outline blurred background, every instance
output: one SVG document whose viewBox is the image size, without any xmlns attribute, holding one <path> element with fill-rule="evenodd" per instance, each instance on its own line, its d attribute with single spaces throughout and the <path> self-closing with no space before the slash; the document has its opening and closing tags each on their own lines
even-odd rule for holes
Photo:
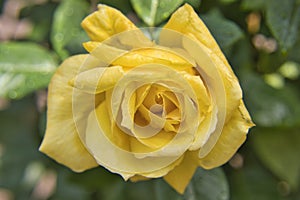
<svg viewBox="0 0 300 200">
<path fill-rule="evenodd" d="M 300 59 L 300 0 L 140 0 L 0 0 L 0 200 L 25 199 L 53 199 L 57 200 L 74 199 L 103 199 L 107 200 L 126 199 L 186 199 L 215 200 L 219 199 L 244 200 L 300 200 Z M 240 81 L 244 94 L 244 100 L 256 126 L 249 132 L 247 141 L 227 164 L 214 170 L 206 171 L 202 169 L 198 170 L 183 196 L 178 195 L 161 179 L 137 183 L 124 182 L 119 176 L 112 174 L 100 167 L 78 174 L 73 172 L 39 152 L 38 148 L 45 131 L 47 88 L 52 75 L 61 62 L 69 56 L 85 52 L 80 43 L 90 40 L 80 26 L 81 20 L 95 9 L 98 3 L 108 4 L 120 10 L 139 27 L 152 26 L 162 27 L 173 11 L 185 2 L 190 3 L 207 25 L 228 59 Z M 157 15 L 151 15 L 152 1 L 156 2 Z"/>
</svg>

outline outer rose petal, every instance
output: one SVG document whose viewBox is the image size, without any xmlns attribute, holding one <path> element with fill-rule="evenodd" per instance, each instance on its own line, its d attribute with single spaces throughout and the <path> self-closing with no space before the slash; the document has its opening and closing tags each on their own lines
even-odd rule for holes
<svg viewBox="0 0 300 200">
<path fill-rule="evenodd" d="M 185 153 L 183 161 L 176 167 L 170 172 L 168 174 L 164 176 L 164 180 L 174 188 L 178 193 L 183 194 L 185 190 L 185 189 L 193 176 L 198 166 L 198 152 L 194 151 L 193 152 L 189 151 Z"/>
<path fill-rule="evenodd" d="M 207 156 L 202 159 L 200 159 L 199 163 L 204 169 L 209 169 L 220 166 L 229 160 L 237 150 L 244 142 L 249 128 L 254 126 L 242 100 L 240 100 L 240 104 L 238 108 L 234 111 L 230 119 L 226 124 L 219 139 L 211 152 Z"/>
<path fill-rule="evenodd" d="M 166 167 L 149 173 L 142 173 L 134 176 L 130 178 L 130 180 L 135 182 L 140 181 L 146 180 L 148 178 L 157 178 L 162 177 L 166 175 L 176 167 L 182 163 L 184 156 L 182 156 L 175 161 Z"/>
<path fill-rule="evenodd" d="M 224 83 L 226 87 L 226 112 L 227 118 L 230 118 L 231 113 L 238 107 L 239 101 L 242 97 L 242 92 L 239 85 L 238 81 L 226 59 L 215 40 L 205 25 L 202 21 L 194 11 L 192 7 L 186 4 L 174 12 L 174 13 L 164 28 L 173 30 L 179 32 L 192 38 L 200 42 L 206 49 L 207 53 L 218 68 L 221 75 Z M 162 36 L 164 41 L 168 41 L 168 42 L 177 46 L 174 41 L 181 42 L 181 39 L 168 37 L 168 35 Z"/>
<path fill-rule="evenodd" d="M 203 22 L 194 11 L 192 7 L 190 5 L 186 4 L 185 5 L 181 7 L 173 13 L 170 19 L 166 25 L 163 28 L 174 30 L 184 34 L 190 34 L 194 36 L 203 44 L 211 50 L 220 57 L 220 58 L 224 63 L 228 69 L 229 70 L 231 71 L 231 68 L 226 59 L 215 40 Z M 173 42 L 180 42 L 180 40 L 176 41 Z M 170 40 L 172 39 L 171 37 Z"/>
<path fill-rule="evenodd" d="M 65 165 L 75 171 L 80 172 L 98 165 L 91 155 L 82 144 L 77 132 L 77 130 L 73 119 L 72 106 L 72 96 L 73 88 L 67 82 L 76 75 L 78 69 L 87 57 L 87 55 L 78 55 L 65 60 L 58 69 L 53 77 L 49 86 L 48 102 L 47 125 L 46 133 L 43 141 L 40 147 L 40 151 L 55 159 L 56 161 Z"/>
<path fill-rule="evenodd" d="M 98 94 L 108 90 L 114 87 L 117 82 L 121 79 L 124 74 L 122 67 L 118 66 L 113 66 L 108 68 L 100 67 L 94 68 L 83 72 L 78 74 L 78 75 L 71 80 L 69 82 L 70 85 L 78 89 L 91 94 Z"/>
<path fill-rule="evenodd" d="M 92 41 L 96 41 L 100 42 L 116 34 L 120 33 L 124 31 L 137 29 L 138 28 L 119 11 L 111 7 L 99 4 L 98 7 L 98 11 L 94 12 L 83 20 L 81 24 L 83 28 L 87 33 L 89 37 Z"/>
<path fill-rule="evenodd" d="M 92 42 L 84 43 L 84 47 L 90 52 L 96 48 L 99 43 L 105 40 L 112 46 L 123 46 L 124 48 L 129 47 L 140 47 L 151 46 L 153 43 L 128 19 L 119 11 L 111 7 L 99 4 L 98 6 L 98 10 L 87 17 L 83 20 L 81 24 L 83 28 L 87 33 Z M 113 39 L 115 35 L 118 35 L 117 41 Z M 123 32 L 124 34 L 119 35 L 118 34 Z"/>
<path fill-rule="evenodd" d="M 226 59 L 213 37 L 205 25 L 194 11 L 192 7 L 187 4 L 178 9 L 172 16 L 169 21 L 164 27 L 164 28 L 173 30 L 183 34 L 195 41 L 206 53 L 217 68 L 217 69 L 220 74 L 222 83 L 225 87 L 226 97 L 226 107 L 225 124 L 229 121 L 232 115 L 239 105 L 242 98 L 242 92 L 238 81 Z M 168 34 L 162 34 L 161 37 L 165 44 L 175 46 L 181 46 L 182 39 L 179 36 L 175 34 L 172 39 Z M 210 137 L 207 143 L 203 147 L 199 154 L 200 158 L 205 157 L 209 152 L 213 146 L 217 138 Z"/>
</svg>

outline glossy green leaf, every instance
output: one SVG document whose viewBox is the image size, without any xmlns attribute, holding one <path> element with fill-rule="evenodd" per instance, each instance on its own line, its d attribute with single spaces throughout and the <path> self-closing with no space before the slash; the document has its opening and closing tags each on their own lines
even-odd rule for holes
<svg viewBox="0 0 300 200">
<path fill-rule="evenodd" d="M 169 17 L 172 13 L 174 11 L 185 1 L 183 0 L 131 0 L 132 5 L 134 9 L 138 15 L 146 24 L 150 26 L 154 26 L 162 22 Z"/>
<path fill-rule="evenodd" d="M 87 2 L 80 0 L 63 0 L 59 5 L 54 15 L 53 24 L 51 35 L 51 39 L 53 46 L 55 50 L 62 59 L 64 59 L 70 55 L 85 52 L 82 46 L 82 43 L 89 40 L 86 34 L 81 27 L 81 20 L 88 15 L 90 11 Z"/>
<path fill-rule="evenodd" d="M 300 152 L 300 139 L 299 128 L 293 128 L 257 128 L 251 133 L 256 135 L 252 138 L 253 140 L 254 148 L 260 159 L 265 165 L 268 168 L 278 177 L 283 181 L 286 181 L 290 186 L 294 190 L 299 188 L 300 184 L 300 161 L 298 152 Z"/>
<path fill-rule="evenodd" d="M 0 97 L 15 99 L 20 98 L 31 92 L 36 90 L 47 86 L 56 68 L 57 64 L 55 60 L 52 56 L 50 52 L 38 45 L 33 43 L 17 42 L 11 42 L 7 43 L 0 43 L 0 86 L 1 90 L 0 93 Z"/>
<path fill-rule="evenodd" d="M 207 14 L 203 16 L 201 16 L 205 23 L 208 27 L 214 37 L 223 50 L 230 47 L 231 46 L 236 42 L 243 37 L 243 33 L 239 27 L 233 22 L 223 17 L 219 10 L 212 10 Z"/>
<path fill-rule="evenodd" d="M 297 39 L 298 35 L 298 30 L 300 22 L 300 3 L 295 0 L 289 0 L 285 1 L 279 0 L 267 0 L 266 13 L 266 22 L 275 38 L 277 39 L 281 47 L 283 52 L 287 51 L 293 46 Z"/>
</svg>

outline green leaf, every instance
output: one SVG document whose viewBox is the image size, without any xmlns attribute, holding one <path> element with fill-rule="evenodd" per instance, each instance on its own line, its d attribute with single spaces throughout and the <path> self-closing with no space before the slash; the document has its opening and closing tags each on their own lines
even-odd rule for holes
<svg viewBox="0 0 300 200">
<path fill-rule="evenodd" d="M 203 20 L 208 27 L 214 37 L 223 50 L 230 47 L 231 46 L 236 42 L 243 37 L 243 33 L 241 29 L 233 22 L 223 17 L 219 10 L 212 10 L 207 14 L 203 16 L 201 16 Z"/>
<path fill-rule="evenodd" d="M 118 199 L 127 200 L 137 200 L 141 199 L 146 200 L 155 200 L 154 187 L 154 180 L 137 182 L 138 183 L 133 183 L 129 181 L 128 182 L 124 182 L 124 180 L 120 180 L 113 184 L 114 185 L 109 184 L 106 188 L 103 188 L 102 193 L 101 199 L 106 200 L 120 200 Z"/>
<path fill-rule="evenodd" d="M 130 4 L 130 0 L 121 0 L 123 1 L 117 0 L 100 0 L 100 1 L 101 4 L 105 4 L 116 8 L 121 11 L 121 12 L 126 14 L 127 13 L 132 11 L 131 5 Z"/>
<path fill-rule="evenodd" d="M 86 189 L 74 183 L 73 183 L 69 180 L 70 176 L 72 176 L 74 172 L 73 172 L 68 169 L 62 168 L 60 167 L 57 172 L 57 183 L 56 190 L 53 196 L 52 195 L 52 199 L 62 200 L 66 199 L 79 200 L 88 199 L 88 198 L 90 194 Z"/>
<path fill-rule="evenodd" d="M 283 200 L 282 196 L 278 188 L 279 181 L 265 168 L 262 165 L 253 154 L 248 147 L 246 155 L 240 154 L 242 157 L 244 165 L 239 169 L 227 168 L 226 173 L 228 177 L 230 188 L 230 199 L 233 200 Z"/>
<path fill-rule="evenodd" d="M 210 170 L 206 170 L 198 168 L 191 181 L 185 191 L 184 195 L 179 194 L 169 185 L 161 178 L 138 182 L 136 183 L 120 181 L 113 185 L 114 186 L 110 185 L 105 191 L 103 195 L 103 199 L 108 200 L 115 200 L 119 199 L 130 200 L 137 200 L 141 199 L 148 200 L 163 200 L 167 199 L 178 200 L 194 200 L 198 199 L 205 200 L 225 200 L 229 199 L 229 189 L 227 184 L 227 180 L 221 168 Z"/>
<path fill-rule="evenodd" d="M 45 49 L 38 45 L 33 43 L 17 42 L 10 42 L 6 43 L 0 43 L 0 86 L 1 88 L 0 93 L 0 97 L 15 99 L 21 98 L 27 94 L 40 88 L 46 87 L 48 84 L 56 68 L 57 64 L 51 54 Z"/>
<path fill-rule="evenodd" d="M 184 197 L 176 192 L 176 191 L 162 179 L 157 179 L 159 180 L 155 180 L 154 184 L 154 188 L 156 200 L 163 200 L 167 199 L 178 200 L 182 200 Z"/>
<path fill-rule="evenodd" d="M 298 37 L 298 40 L 291 50 L 289 52 L 288 58 L 291 60 L 298 62 L 300 65 L 300 58 L 299 54 L 300 50 L 300 37 Z"/>
<path fill-rule="evenodd" d="M 0 111 L 0 146 L 1 150 L 0 157 L 0 188 L 7 188 L 13 193 L 15 197 L 14 199 L 29 199 L 29 195 L 32 190 L 33 184 L 32 176 L 31 178 L 28 173 L 28 168 L 33 162 L 37 162 L 41 157 L 37 150 L 38 148 L 38 144 L 35 137 L 37 133 L 35 132 L 36 128 L 35 126 L 37 115 L 36 107 L 35 103 L 31 97 L 27 99 L 27 97 L 19 101 L 13 101 L 13 102 L 8 109 Z"/>
<path fill-rule="evenodd" d="M 174 10 L 180 6 L 183 2 L 183 0 L 131 0 L 132 5 L 134 9 L 138 15 L 146 24 L 150 26 L 154 26 L 162 22 L 170 16 Z"/>
<path fill-rule="evenodd" d="M 81 27 L 81 22 L 83 18 L 87 16 L 89 12 L 89 5 L 87 2 L 80 0 L 63 0 L 58 7 L 54 15 L 53 25 L 53 29 L 51 35 L 51 39 L 53 46 L 55 50 L 62 59 L 64 59 L 70 55 L 85 52 L 82 46 L 82 43 L 89 40 L 86 34 Z"/>
<path fill-rule="evenodd" d="M 241 5 L 242 9 L 247 10 L 261 10 L 265 8 L 265 2 L 267 1 L 263 0 L 243 0 L 241 3 Z"/>
<path fill-rule="evenodd" d="M 297 91 L 292 85 L 286 84 L 283 88 L 279 89 L 273 88 L 265 83 L 263 79 L 258 75 L 252 72 L 246 71 L 240 75 L 240 79 L 245 93 L 245 99 L 249 107 L 252 116 L 255 123 L 259 125 L 267 127 L 292 126 L 296 125 L 300 123 L 300 117 L 299 96 L 297 95 Z"/>
<path fill-rule="evenodd" d="M 230 4 L 236 2 L 238 0 L 218 0 L 222 3 L 225 4 Z"/>
<path fill-rule="evenodd" d="M 283 52 L 287 51 L 293 46 L 297 39 L 298 33 L 298 29 L 300 22 L 300 3 L 295 0 L 289 0 L 285 1 L 279 0 L 268 0 L 266 10 L 266 22 L 272 33 L 279 43 Z"/>
<path fill-rule="evenodd" d="M 186 3 L 190 4 L 193 8 L 197 10 L 198 9 L 199 9 L 201 4 L 201 0 L 184 0 L 184 3 Z"/>
<path fill-rule="evenodd" d="M 21 10 L 20 17 L 30 21 L 33 25 L 32 30 L 30 34 L 27 38 L 38 42 L 45 41 L 47 41 L 50 35 L 50 30 L 52 21 L 52 17 L 57 4 L 53 3 L 45 3 L 47 4 L 37 5 L 31 5 Z"/>
<path fill-rule="evenodd" d="M 254 134 L 253 139 L 254 148 L 260 159 L 265 165 L 268 168 L 278 177 L 282 180 L 288 182 L 291 188 L 295 190 L 299 188 L 300 184 L 300 161 L 298 152 L 300 152 L 300 139 L 299 128 L 293 128 L 257 128 L 253 130 L 252 134 Z"/>
<path fill-rule="evenodd" d="M 98 167 L 91 169 L 82 173 L 75 173 L 70 177 L 70 181 L 76 183 L 81 186 L 84 187 L 94 190 L 106 189 L 106 187 L 110 187 L 118 181 L 122 181 L 123 183 L 123 179 L 119 176 L 110 172 L 103 167 Z"/>
<path fill-rule="evenodd" d="M 221 168 L 217 168 L 212 170 L 203 170 L 205 169 L 198 168 L 198 169 L 189 185 L 188 186 L 184 195 L 184 199 L 187 200 L 194 200 L 198 199 L 205 200 L 228 200 L 229 198 L 229 189 L 226 177 Z"/>
</svg>

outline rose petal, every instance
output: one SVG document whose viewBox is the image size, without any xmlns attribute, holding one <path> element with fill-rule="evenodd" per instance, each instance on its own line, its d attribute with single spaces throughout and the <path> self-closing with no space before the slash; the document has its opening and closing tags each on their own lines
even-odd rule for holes
<svg viewBox="0 0 300 200">
<path fill-rule="evenodd" d="M 127 53 L 129 51 L 121 49 L 117 47 L 112 46 L 107 44 L 101 43 L 99 43 L 99 44 L 90 54 L 91 59 L 95 59 L 100 60 L 98 61 L 106 64 L 105 68 L 112 64 L 114 65 L 118 65 L 113 63 L 117 58 Z M 121 65 L 120 65 L 118 66 L 123 66 Z"/>
<path fill-rule="evenodd" d="M 218 139 L 221 134 L 225 122 L 226 116 L 226 88 L 223 82 L 219 80 L 223 80 L 222 79 L 217 67 L 215 63 L 211 59 L 208 53 L 206 47 L 196 41 L 187 38 L 183 38 L 183 45 L 186 50 L 194 57 L 197 63 L 197 69 L 207 84 L 207 87 L 209 91 L 210 95 L 212 99 L 212 108 L 213 118 L 210 122 L 209 130 L 205 132 L 205 136 L 199 138 L 208 138 L 208 141 L 201 141 L 200 139 L 194 143 L 194 148 L 197 149 L 201 147 L 199 154 L 200 159 L 201 158 L 208 154 L 214 146 Z M 205 144 L 201 146 L 202 143 L 205 142 Z M 217 121 L 214 120 L 217 118 Z"/>
<path fill-rule="evenodd" d="M 205 53 L 214 64 L 217 68 L 219 76 L 217 78 L 219 81 L 222 80 L 225 87 L 226 103 L 225 122 L 230 118 L 233 112 L 237 107 L 239 105 L 239 101 L 242 97 L 242 93 L 237 79 L 234 74 L 225 57 L 217 44 L 214 39 L 205 25 L 194 11 L 192 7 L 187 4 L 178 9 L 172 16 L 169 21 L 164 27 L 167 31 L 162 31 L 160 38 L 161 44 L 173 47 L 189 46 L 193 46 L 192 44 L 184 45 L 184 43 L 190 43 L 186 37 L 191 39 L 200 46 Z M 219 118 L 217 126 L 215 131 L 209 139 L 206 145 L 201 149 L 200 153 L 200 157 L 204 157 L 213 147 L 219 136 L 222 124 L 222 120 L 220 120 L 220 113 L 224 112 L 220 110 L 220 106 L 218 104 L 218 118 Z M 199 59 L 200 55 L 195 53 L 196 47 L 193 49 L 190 48 L 189 54 L 195 59 L 199 58 L 197 63 L 200 68 L 204 69 L 203 61 L 201 66 Z M 170 29 L 177 32 L 172 34 L 166 29 Z M 177 33 L 181 33 L 185 35 L 184 37 Z M 221 125 L 218 125 L 220 122 L 221 121 Z"/>
<path fill-rule="evenodd" d="M 221 59 L 224 64 L 226 69 L 232 72 L 231 68 L 226 59 L 224 55 L 213 37 L 206 26 L 193 9 L 190 5 L 186 4 L 184 6 L 180 7 L 177 11 L 173 13 L 170 19 L 167 23 L 162 29 L 169 29 L 185 35 L 191 35 L 195 37 L 198 41 L 204 45 L 213 52 Z M 167 35 L 168 31 L 167 31 L 165 36 L 163 30 L 159 39 L 163 41 L 163 44 L 172 44 L 173 47 L 180 46 L 182 41 L 179 34 L 173 34 Z M 171 45 L 166 45 L 169 46 Z"/>
<path fill-rule="evenodd" d="M 165 146 L 174 138 L 174 134 L 162 130 L 154 136 L 149 138 L 141 139 L 141 137 L 138 141 L 137 139 L 131 140 L 131 148 L 132 152 L 141 153 L 149 152 L 149 153 L 159 149 Z M 145 148 L 145 146 L 148 147 L 150 148 Z M 141 145 L 142 144 L 144 145 Z"/>
<path fill-rule="evenodd" d="M 234 111 L 231 117 L 226 124 L 218 141 L 212 151 L 204 158 L 200 159 L 199 164 L 204 168 L 209 169 L 220 166 L 229 160 L 237 150 L 241 146 L 245 140 L 248 129 L 254 126 L 242 100 L 240 100 L 240 104 L 238 108 Z"/>
<path fill-rule="evenodd" d="M 98 165 L 94 159 L 84 146 L 78 136 L 77 129 L 73 119 L 72 102 L 72 96 L 73 88 L 67 83 L 71 78 L 76 75 L 78 69 L 87 57 L 87 55 L 78 55 L 65 60 L 58 69 L 53 77 L 49 86 L 48 101 L 47 126 L 46 133 L 43 141 L 40 147 L 40 151 L 41 151 L 54 159 L 58 162 L 63 164 L 75 171 L 80 172 Z"/>
<path fill-rule="evenodd" d="M 86 134 L 83 138 L 85 139 L 84 142 L 86 146 L 94 156 L 98 163 L 113 172 L 118 173 L 123 176 L 124 179 L 128 179 L 136 174 L 150 173 L 167 167 L 178 159 L 181 156 L 167 157 L 157 157 L 137 158 L 133 153 L 123 150 L 119 148 L 108 139 L 106 135 L 109 134 L 111 135 L 111 123 L 108 114 L 106 105 L 105 101 L 96 108 L 95 112 L 91 112 L 88 118 L 88 123 L 86 131 Z"/>
<path fill-rule="evenodd" d="M 213 102 L 209 94 L 207 89 L 204 84 L 200 76 L 193 76 L 189 74 L 185 73 L 182 73 L 184 78 L 187 80 L 195 92 L 197 96 L 200 114 L 200 124 L 197 132 L 194 144 L 188 149 L 192 150 L 196 150 L 203 146 L 205 144 L 213 130 L 215 130 L 217 121 L 217 116 L 216 118 L 217 111 L 216 109 L 212 110 L 212 106 Z"/>
<path fill-rule="evenodd" d="M 203 45 L 205 50 L 212 60 L 217 68 L 221 77 L 219 80 L 223 80 L 223 84 L 225 85 L 226 89 L 226 116 L 225 121 L 230 120 L 231 115 L 236 108 L 239 104 L 239 101 L 242 97 L 242 92 L 237 79 L 234 74 L 231 68 L 226 59 L 215 40 L 205 25 L 194 11 L 192 7 L 187 4 L 185 4 L 174 13 L 168 22 L 164 27 L 166 29 L 170 29 L 177 32 L 177 34 L 170 34 L 170 31 L 162 31 L 160 38 L 160 42 L 161 40 L 163 45 L 175 47 L 181 47 L 183 38 L 179 33 L 181 33 L 197 41 Z M 209 151 L 202 151 L 201 156 L 203 156 Z M 199 55 L 194 54 L 193 58 Z"/>
<path fill-rule="evenodd" d="M 156 47 L 148 48 L 144 48 L 136 49 L 132 51 L 124 53 L 123 55 L 116 59 L 113 63 L 114 65 L 118 65 L 126 67 L 135 67 L 144 64 L 148 64 L 153 63 L 166 65 L 166 66 L 174 68 L 176 70 L 183 71 L 181 70 L 191 71 L 192 67 L 192 64 L 191 64 L 185 59 L 181 56 L 177 54 L 169 49 L 165 48 L 165 49 L 159 46 L 154 46 Z"/>
<path fill-rule="evenodd" d="M 81 24 L 83 28 L 87 33 L 89 37 L 92 41 L 96 41 L 100 42 L 114 35 L 124 31 L 133 30 L 138 28 L 119 11 L 111 7 L 105 5 L 99 4 L 98 7 L 98 11 L 94 12 L 84 19 Z"/>
<path fill-rule="evenodd" d="M 118 66 L 111 66 L 113 67 L 102 68 L 104 67 L 99 67 L 88 70 L 78 74 L 77 76 L 69 81 L 69 84 L 74 87 L 85 92 L 92 94 L 96 94 L 101 93 L 114 87 L 117 82 L 121 79 L 124 74 L 122 67 Z"/>
<path fill-rule="evenodd" d="M 110 99 L 112 111 L 115 121 L 119 115 L 120 119 L 119 126 L 127 128 L 123 131 L 130 130 L 130 134 L 136 138 L 139 139 L 150 137 L 160 132 L 164 128 L 163 123 L 167 120 L 165 119 L 160 123 L 156 124 L 157 121 L 153 113 L 153 120 L 151 120 L 152 125 L 145 127 L 141 127 L 139 128 L 135 125 L 134 120 L 136 98 L 132 97 L 136 95 L 135 91 L 142 86 L 151 83 L 159 84 L 173 92 L 176 93 L 177 100 L 172 99 L 172 95 L 168 94 L 168 98 L 175 102 L 178 101 L 180 105 L 176 105 L 187 112 L 182 113 L 181 122 L 178 126 L 179 128 L 174 139 L 165 146 L 155 151 L 148 153 L 148 151 L 143 154 L 135 155 L 140 158 L 143 156 L 171 156 L 180 155 L 186 151 L 194 137 L 194 132 L 198 127 L 198 122 L 197 105 L 196 96 L 190 86 L 178 72 L 166 66 L 157 64 L 147 64 L 127 72 L 126 76 L 120 80 L 118 84 L 114 89 L 113 95 Z M 146 113 L 143 118 L 148 118 Z M 183 96 L 183 90 L 187 94 Z M 148 116 L 152 116 L 150 112 Z"/>
<path fill-rule="evenodd" d="M 82 44 L 85 49 L 89 52 L 91 52 L 97 48 L 97 47 L 101 45 L 101 42 L 91 41 L 87 41 L 89 42 L 85 42 Z"/>
<path fill-rule="evenodd" d="M 197 152 L 193 152 L 189 151 L 185 153 L 183 161 L 176 167 L 166 175 L 164 176 L 164 180 L 175 189 L 178 193 L 183 194 L 185 190 L 185 189 L 193 176 L 198 166 L 198 159 Z"/>
<path fill-rule="evenodd" d="M 98 11 L 91 14 L 83 20 L 81 24 L 83 28 L 87 33 L 89 37 L 92 41 L 99 42 L 106 40 L 105 43 L 111 45 L 109 46 L 121 47 L 125 48 L 129 46 L 132 47 L 140 47 L 151 46 L 154 44 L 142 33 L 143 32 L 139 29 L 119 11 L 111 7 L 105 5 L 99 4 L 98 7 Z M 96 46 L 96 43 L 85 43 L 84 46 L 89 52 L 93 50 Z"/>
<path fill-rule="evenodd" d="M 151 84 L 144 84 L 146 85 L 142 85 L 142 86 L 137 88 L 135 94 L 136 92 L 136 100 L 134 112 L 136 112 L 136 111 L 139 107 L 144 101 L 144 100 L 147 96 L 151 88 Z"/>
<path fill-rule="evenodd" d="M 133 181 L 135 181 L 133 182 L 145 180 L 147 178 L 157 178 L 165 176 L 168 173 L 176 167 L 183 161 L 184 155 L 183 155 L 175 161 L 166 167 L 149 173 L 142 173 L 137 176 L 134 176 L 129 179 Z"/>
<path fill-rule="evenodd" d="M 203 81 L 200 76 L 192 75 L 182 72 L 183 77 L 184 77 L 193 89 L 194 90 L 198 100 L 199 104 L 199 109 L 201 113 L 206 113 L 210 108 L 212 103 L 211 100 L 208 90 L 205 85 Z"/>
</svg>

